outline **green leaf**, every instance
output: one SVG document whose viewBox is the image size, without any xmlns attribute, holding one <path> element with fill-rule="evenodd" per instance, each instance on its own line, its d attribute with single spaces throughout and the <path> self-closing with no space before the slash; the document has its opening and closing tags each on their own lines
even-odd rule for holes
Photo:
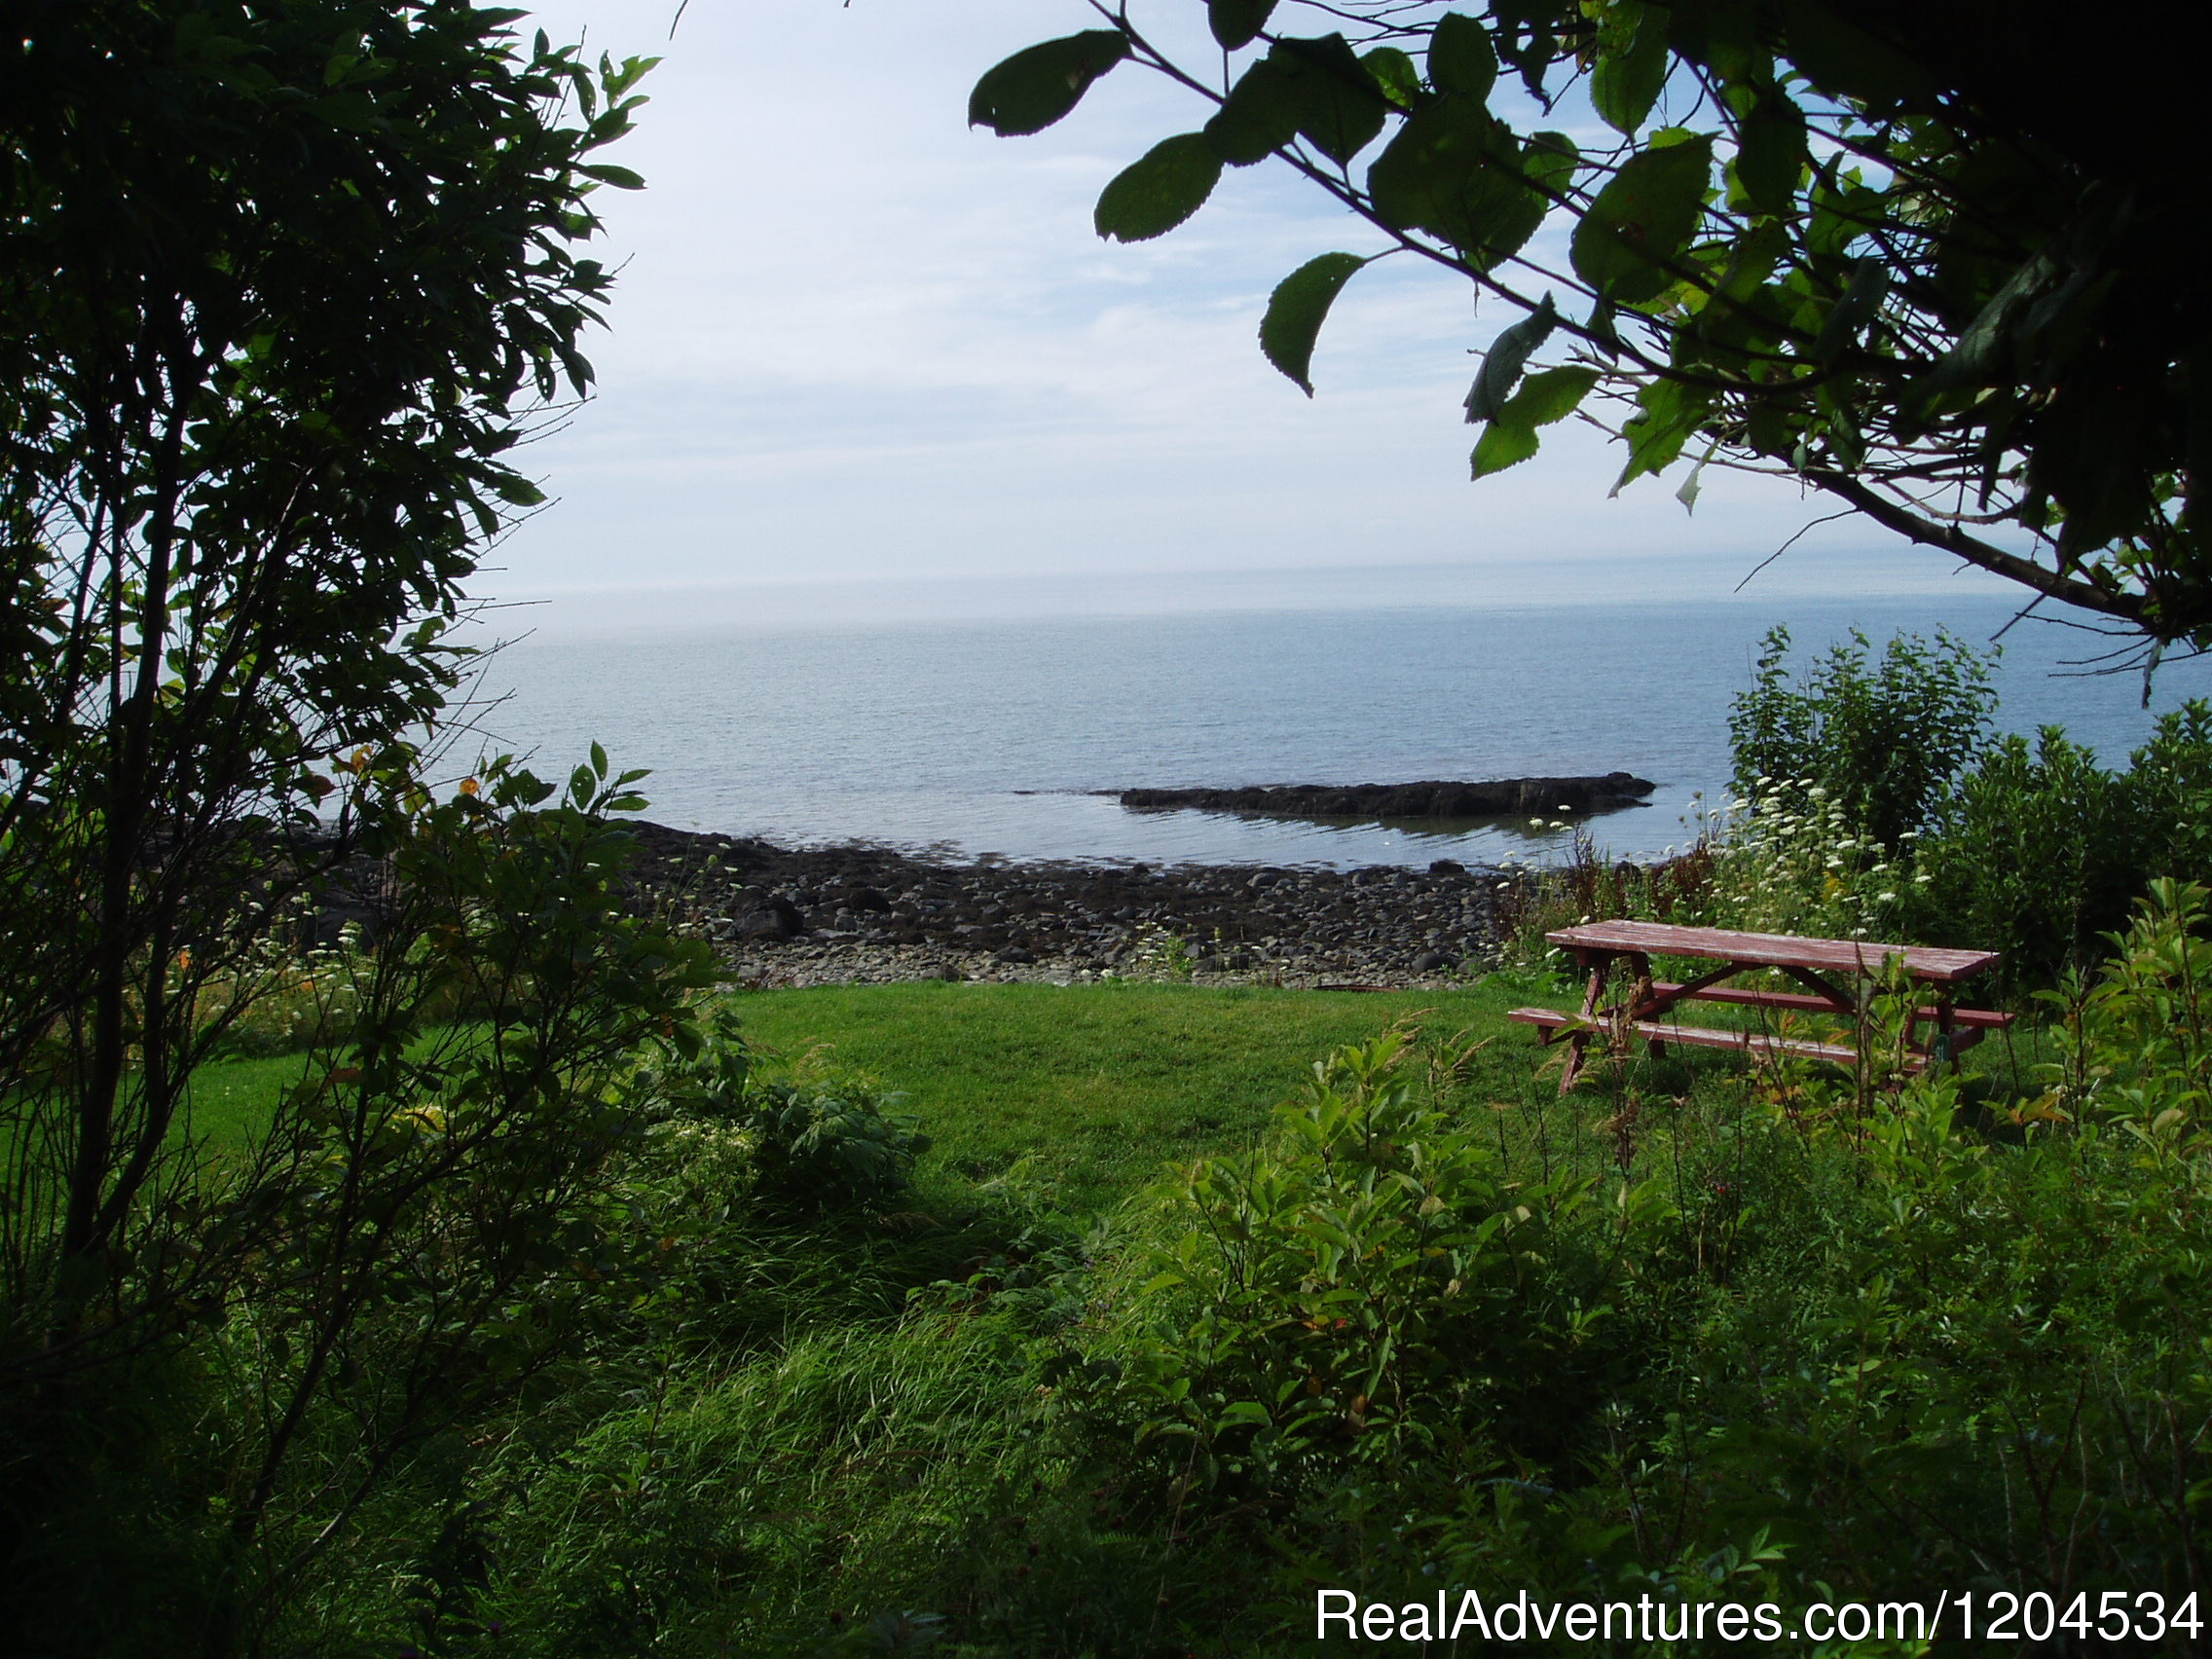
<svg viewBox="0 0 2212 1659">
<path fill-rule="evenodd" d="M 1929 378 L 1936 389 L 1986 383 L 1998 366 L 2014 321 L 2057 277 L 2058 266 L 2047 250 L 2036 253 L 2016 269 L 1980 311 L 1953 348 L 1940 358 Z"/>
<path fill-rule="evenodd" d="M 1626 163 L 1599 194 L 1572 235 L 1570 256 L 1575 272 L 1606 300 L 1631 304 L 1655 297 L 1673 284 L 1675 277 L 1665 266 L 1678 257 L 1697 228 L 1711 177 L 1712 138 L 1701 135 L 1640 152 Z"/>
<path fill-rule="evenodd" d="M 1529 187 L 1507 130 L 1484 111 L 1459 97 L 1435 98 L 1412 116 L 1369 169 L 1368 186 L 1378 216 L 1396 230 L 1422 229 L 1461 249 L 1476 266 L 1487 269 L 1520 248 L 1540 224 L 1548 203 Z"/>
<path fill-rule="evenodd" d="M 1739 146 L 1733 164 L 1736 181 L 1751 206 L 1762 214 L 1781 215 L 1791 211 L 1808 158 L 1804 117 L 1795 104 L 1776 92 L 1764 93 L 1739 129 Z"/>
<path fill-rule="evenodd" d="M 547 498 L 538 486 L 527 479 L 502 469 L 489 479 L 490 487 L 499 499 L 513 505 L 526 507 L 539 505 Z"/>
<path fill-rule="evenodd" d="M 972 93 L 969 110 L 970 126 L 986 126 L 1001 136 L 1034 133 L 1059 121 L 1076 106 L 1091 83 L 1128 55 L 1129 40 L 1120 30 L 1090 30 L 1033 46 L 1009 57 L 982 75 Z"/>
<path fill-rule="evenodd" d="M 1719 447 L 1716 439 L 1710 442 L 1705 453 L 1693 466 L 1682 484 L 1676 492 L 1676 499 L 1683 505 L 1686 513 L 1694 515 L 1694 509 L 1702 489 L 1702 473 Z"/>
<path fill-rule="evenodd" d="M 1344 252 L 1330 252 L 1311 260 L 1282 280 L 1272 293 L 1259 330 L 1262 349 L 1269 361 L 1311 397 L 1314 390 L 1309 379 L 1310 361 L 1320 326 L 1346 280 L 1367 262 L 1365 258 Z"/>
<path fill-rule="evenodd" d="M 1389 101 L 1402 109 L 1413 108 L 1422 90 L 1419 71 L 1411 57 L 1401 49 L 1382 46 L 1360 56 L 1360 62 L 1367 69 Z"/>
<path fill-rule="evenodd" d="M 1571 185 L 1580 165 L 1580 150 L 1570 135 L 1553 130 L 1539 130 L 1529 137 L 1523 149 L 1522 164 L 1524 170 L 1531 182 L 1555 194 L 1564 194 Z"/>
<path fill-rule="evenodd" d="M 1470 459 L 1470 477 L 1474 480 L 1504 470 L 1534 456 L 1540 447 L 1540 439 L 1533 428 L 1507 425 L 1494 420 L 1488 425 L 1476 444 Z"/>
<path fill-rule="evenodd" d="M 1464 404 L 1468 424 L 1494 419 L 1504 407 L 1528 359 L 1555 328 L 1558 314 L 1551 295 L 1547 293 L 1538 307 L 1496 336 L 1484 360 Z"/>
<path fill-rule="evenodd" d="M 1888 289 L 1890 274 L 1885 261 L 1873 257 L 1859 259 L 1849 283 L 1830 311 L 1816 339 L 1811 355 L 1820 362 L 1831 362 L 1850 347 L 1875 315 Z"/>
<path fill-rule="evenodd" d="M 1602 378 L 1600 370 L 1583 364 L 1558 367 L 1528 376 L 1497 417 L 1503 423 L 1526 425 L 1531 429 L 1558 423 L 1574 412 L 1591 387 Z"/>
<path fill-rule="evenodd" d="M 1227 164 L 1239 166 L 1254 165 L 1295 139 L 1305 110 L 1303 82 L 1272 55 L 1251 64 L 1233 87 L 1222 108 L 1205 125 L 1202 130 L 1215 151 Z"/>
<path fill-rule="evenodd" d="M 1641 413 L 1624 424 L 1623 433 L 1630 445 L 1631 459 L 1609 494 L 1615 495 L 1640 476 L 1658 473 L 1677 459 L 1688 440 L 1696 434 L 1711 406 L 1711 393 L 1674 381 L 1658 380 L 1648 383 L 1637 395 Z"/>
<path fill-rule="evenodd" d="M 1478 19 L 1458 13 L 1447 13 L 1437 23 L 1430 40 L 1427 55 L 1429 79 L 1438 92 L 1453 93 L 1478 105 L 1486 105 L 1498 72 L 1498 59 L 1489 32 Z"/>
<path fill-rule="evenodd" d="M 1940 89 L 1926 64 L 1835 16 L 1838 9 L 1824 0 L 1785 0 L 1782 10 L 1784 35 L 1783 55 L 1821 92 L 1834 96 L 1855 97 L 1876 107 L 1932 102 Z"/>
<path fill-rule="evenodd" d="M 1099 237 L 1129 242 L 1157 238 L 1184 222 L 1203 204 L 1218 181 L 1224 162 L 1201 133 L 1186 133 L 1163 140 L 1108 183 L 1098 200 L 1093 222 Z"/>
<path fill-rule="evenodd" d="M 1217 43 L 1227 50 L 1235 51 L 1250 43 L 1261 32 L 1277 0 L 1207 0 L 1209 26 Z"/>
<path fill-rule="evenodd" d="M 1761 15 L 1758 9 L 1743 0 L 1703 0 L 1695 5 L 1671 5 L 1668 33 L 1670 45 L 1677 55 L 1712 69 L 1722 83 L 1740 85 L 1773 78 L 1773 54 L 1760 41 Z"/>
<path fill-rule="evenodd" d="M 1633 136 L 1641 126 L 1664 88 L 1668 68 L 1667 11 L 1636 0 L 1615 0 L 1602 16 L 1599 26 L 1597 59 L 1591 79 L 1591 99 L 1602 119 L 1623 134 Z"/>
<path fill-rule="evenodd" d="M 1299 82 L 1303 108 L 1297 130 L 1325 155 L 1343 165 L 1381 132 L 1389 105 L 1379 86 L 1341 33 L 1312 39 L 1287 38 L 1278 40 L 1270 55 L 1280 57 Z"/>
<path fill-rule="evenodd" d="M 582 176 L 621 189 L 634 191 L 645 189 L 645 180 L 633 169 L 610 164 L 595 164 L 577 168 Z"/>
</svg>

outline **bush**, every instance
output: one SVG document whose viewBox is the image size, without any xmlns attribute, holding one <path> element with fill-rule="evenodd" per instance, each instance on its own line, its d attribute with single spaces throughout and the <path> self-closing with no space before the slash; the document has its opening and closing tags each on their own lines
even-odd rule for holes
<svg viewBox="0 0 2212 1659">
<path fill-rule="evenodd" d="M 5 1546 L 18 1570 L 1 1604 L 53 1651 L 132 1651 L 134 1639 L 85 1622 L 112 1562 L 74 1556 L 64 1544 L 123 1493 L 154 1505 L 141 1531 L 204 1564 L 194 1585 L 208 1653 L 266 1650 L 299 1628 L 345 1556 L 347 1527 L 387 1481 L 403 1482 L 459 1425 L 509 1402 L 569 1357 L 638 1287 L 619 1176 L 644 1128 L 618 1086 L 631 1054 L 653 1034 L 681 1032 L 712 970 L 709 952 L 620 911 L 617 894 L 633 841 L 609 821 L 628 785 L 587 765 L 556 805 L 551 788 L 501 763 L 445 802 L 422 798 L 406 757 L 362 767 L 360 797 L 383 796 L 375 834 L 397 878 L 376 947 L 330 961 L 321 1005 L 342 999 L 350 1017 L 316 1023 L 296 1083 L 254 1146 L 228 1158 L 178 1145 L 133 1258 L 113 1257 L 92 1283 L 55 1272 L 50 1299 L 17 1295 L 0 1329 L 8 1459 L 19 1502 Z M 179 1411 L 126 1449 L 110 1428 L 134 1399 L 178 1396 Z M 461 1027 L 436 1018 L 453 995 L 493 1012 Z"/>
<path fill-rule="evenodd" d="M 2212 703 L 2196 698 L 2161 718 L 2151 740 L 2132 756 L 2128 777 L 2135 814 L 2135 831 L 2152 850 L 2142 862 L 2146 869 L 2185 880 L 2212 884 Z"/>
<path fill-rule="evenodd" d="M 2063 1010 L 2065 1039 L 2058 1059 L 2046 1068 L 2054 1085 L 2047 1104 L 2068 1116 L 2114 1121 L 2147 1146 L 2169 1152 L 2202 1152 L 2212 1134 L 2212 1123 L 2198 1123 L 2212 1094 L 2212 893 L 2197 884 L 2158 879 L 2096 978 L 2068 991 L 2045 993 L 2043 1000 Z"/>
<path fill-rule="evenodd" d="M 754 1193 L 766 1202 L 825 1210 L 858 1204 L 880 1205 L 903 1196 L 908 1189 L 915 1161 L 931 1147 L 930 1137 L 918 1131 L 915 1118 L 890 1110 L 904 1097 L 854 1088 L 823 1089 L 791 1084 L 756 1083 L 746 1090 L 737 1119 L 753 1135 Z"/>
<path fill-rule="evenodd" d="M 774 1209 L 821 1211 L 886 1204 L 908 1192 L 915 1162 L 933 1144 L 912 1117 L 894 1110 L 904 1097 L 878 1089 L 861 1079 L 817 1079 L 803 1062 L 779 1079 L 762 1075 L 742 1038 L 736 1015 L 725 1007 L 705 1029 L 679 1033 L 679 1043 L 659 1068 L 641 1069 L 629 1087 L 645 1108 L 668 1115 L 661 1132 L 681 1154 L 701 1146 L 714 1154 L 688 1179 L 721 1184 Z"/>
<path fill-rule="evenodd" d="M 2165 718 L 2125 772 L 2110 772 L 2057 728 L 1989 742 L 1989 661 L 1949 636 L 1895 638 L 1874 669 L 1863 637 L 1833 650 L 1794 684 L 1787 677 L 1788 631 L 1769 633 L 1755 687 L 1738 699 L 1731 720 L 1738 787 L 1747 799 L 1714 829 L 1710 917 L 1724 926 L 1843 937 L 1880 937 L 2000 951 L 2007 960 L 1987 986 L 1998 993 L 2052 984 L 2064 972 L 2089 969 L 2156 877 L 2212 878 L 2212 705 L 2194 701 Z M 1647 905 L 1597 912 L 1644 915 Z M 1634 884 L 1620 882 L 1617 896 L 1632 900 Z"/>
<path fill-rule="evenodd" d="M 1318 1063 L 1305 1098 L 1279 1109 L 1274 1143 L 1248 1155 L 1203 1161 L 1165 1195 L 1180 1224 L 1172 1240 L 1139 1251 L 1126 1268 L 1134 1284 L 1106 1338 L 1057 1367 L 1094 1430 L 1125 1439 L 1172 1502 L 1294 1497 L 1305 1485 L 1349 1468 L 1444 1484 L 1493 1473 L 1517 1457 L 1548 1462 L 1567 1454 L 1593 1399 L 1588 1380 L 1603 1358 L 1611 1270 L 1602 1256 L 1576 1243 L 1569 1224 L 1588 1205 L 1590 1182 L 1512 1183 L 1477 1126 L 1418 1102 L 1411 1079 L 1399 1075 L 1406 1038 L 1395 1032 Z"/>
<path fill-rule="evenodd" d="M 2015 987 L 2048 986 L 2068 972 L 2089 972 L 2157 878 L 2212 879 L 2212 706 L 2194 700 L 2165 717 L 2123 772 L 2109 771 L 2057 728 L 2045 728 L 2034 744 L 2014 736 L 1991 746 L 1939 807 L 1930 833 L 1918 841 L 1919 881 L 1910 924 L 1917 939 L 2005 952 L 2001 982 Z"/>
<path fill-rule="evenodd" d="M 2067 740 L 2058 728 L 2046 728 L 2034 746 L 2014 735 L 1994 746 L 1944 805 L 1936 831 L 1920 841 L 1916 932 L 1928 941 L 2004 951 L 2003 983 L 2047 986 L 2068 969 L 2086 970 L 2104 953 L 2106 936 L 2125 924 L 2130 907 L 2158 869 L 2150 866 L 2164 838 L 2147 835 L 2140 793 L 2131 775 L 2108 772 L 2096 764 L 2094 754 Z"/>
<path fill-rule="evenodd" d="M 1944 630 L 1932 642 L 1902 633 L 1892 639 L 1877 665 L 1869 667 L 1870 645 L 1862 633 L 1853 629 L 1849 644 L 1835 645 L 1793 685 L 1788 675 L 1789 631 L 1778 625 L 1764 639 L 1753 689 L 1737 697 L 1729 719 L 1738 795 L 1750 797 L 1820 788 L 1844 814 L 1851 831 L 1891 847 L 1924 827 L 1961 770 L 1981 752 L 1997 698 L 1989 681 L 1996 654 L 1982 655 Z"/>
</svg>

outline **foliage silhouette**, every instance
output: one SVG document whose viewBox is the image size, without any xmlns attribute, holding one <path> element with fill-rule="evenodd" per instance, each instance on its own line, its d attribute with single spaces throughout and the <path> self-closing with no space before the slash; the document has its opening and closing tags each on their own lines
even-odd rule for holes
<svg viewBox="0 0 2212 1659">
<path fill-rule="evenodd" d="M 1528 314 L 1497 336 L 1468 400 L 1477 478 L 1533 456 L 1542 425 L 1578 412 L 1628 445 L 1619 487 L 1686 460 L 1685 505 L 1707 464 L 1791 475 L 1884 527 L 2088 612 L 2152 662 L 2170 644 L 2212 645 L 2212 594 L 2190 487 L 2212 422 L 2189 388 L 2203 382 L 2202 266 L 2168 227 L 2188 221 L 2204 190 L 2180 125 L 2194 96 L 2184 63 L 2151 64 L 2117 33 L 2021 26 L 1975 0 L 1493 0 L 1454 12 L 1436 0 L 1209 0 L 1219 63 L 1177 61 L 1140 28 L 1136 0 L 1090 0 L 1106 25 L 1016 54 L 982 78 L 970 118 L 1003 134 L 1033 132 L 1067 114 L 1096 79 L 1128 61 L 1176 81 L 1205 111 L 1198 130 L 1168 139 L 1106 187 L 1097 229 L 1124 240 L 1160 234 L 1195 212 L 1220 170 L 1276 156 L 1382 234 L 1381 252 L 1323 254 L 1283 281 L 1261 328 L 1267 357 L 1309 393 L 1312 346 L 1331 304 L 1353 272 L 1393 254 L 1431 260 Z M 1569 134 L 1583 98 L 1612 136 L 1588 151 Z M 1557 340 L 1571 361 L 1534 371 L 1530 353 Z M 1527 372 L 1543 394 L 1513 395 Z"/>
</svg>

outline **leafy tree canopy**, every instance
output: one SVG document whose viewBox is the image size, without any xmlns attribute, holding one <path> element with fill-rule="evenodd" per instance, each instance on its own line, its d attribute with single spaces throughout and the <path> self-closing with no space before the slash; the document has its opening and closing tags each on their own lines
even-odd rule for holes
<svg viewBox="0 0 2212 1659">
<path fill-rule="evenodd" d="M 2117 27 L 2040 28 L 2019 9 L 1971 0 L 1470 0 L 1456 11 L 1428 0 L 1206 0 L 1219 61 L 1178 63 L 1141 30 L 1135 3 L 1092 0 L 1103 26 L 1018 52 L 981 78 L 970 119 L 1004 135 L 1036 131 L 1066 115 L 1100 75 L 1134 62 L 1186 87 L 1205 119 L 1154 147 L 1109 183 L 1096 207 L 1100 235 L 1128 241 L 1163 235 L 1199 209 L 1224 170 L 1278 156 L 1389 239 L 1382 254 L 1322 253 L 1275 289 L 1260 332 L 1268 358 L 1309 393 L 1313 342 L 1338 292 L 1374 259 L 1403 254 L 1438 262 L 1524 313 L 1492 344 L 1467 399 L 1477 479 L 1532 457 L 1544 426 L 1581 414 L 1627 442 L 1623 484 L 1686 463 L 1685 504 L 1708 463 L 1791 475 L 1875 522 L 2086 611 L 2149 648 L 2212 646 L 2212 575 L 2190 484 L 2212 438 L 2199 255 L 2189 253 L 2204 187 L 2160 136 L 2187 90 L 2177 66 Z"/>
<path fill-rule="evenodd" d="M 50 1358 L 117 1258 L 148 1259 L 129 1244 L 167 1160 L 192 1071 L 226 1019 L 205 1011 L 242 983 L 262 942 L 284 940 L 281 907 L 360 843 L 365 815 L 403 840 L 421 801 L 408 734 L 436 719 L 456 678 L 456 647 L 441 644 L 483 545 L 539 494 L 509 461 L 536 407 L 589 385 L 579 343 L 610 281 L 578 248 L 597 229 L 589 193 L 639 181 L 594 154 L 628 130 L 645 62 L 584 64 L 577 48 L 516 40 L 517 12 L 439 0 L 7 0 L 0 32 L 0 1150 L 11 1203 L 0 1204 L 0 1284 L 9 1313 L 59 1300 L 33 1348 Z M 325 835 L 316 805 L 349 790 L 347 833 Z M 405 777 L 380 807 L 364 778 Z"/>
<path fill-rule="evenodd" d="M 688 996 L 712 980 L 709 950 L 627 910 L 620 885 L 632 839 L 607 820 L 643 804 L 596 745 L 564 793 L 496 759 L 435 799 L 427 754 L 465 651 L 445 639 L 484 547 L 540 497 L 511 454 L 552 405 L 589 387 L 581 344 L 610 286 L 588 243 L 596 189 L 640 182 L 598 155 L 629 129 L 645 61 L 614 62 L 517 32 L 521 13 L 459 0 L 0 0 L 0 1460 L 11 1480 L 0 1533 L 0 1623 L 40 1653 L 309 1651 L 333 1629 L 315 1571 L 374 1493 L 461 1419 L 511 1398 L 636 1292 L 611 1184 L 644 1131 L 632 1077 L 641 1043 L 697 1047 Z M 194 1119 L 194 1078 L 258 1027 L 306 1045 L 293 1080 L 246 1146 L 213 1147 Z"/>
</svg>

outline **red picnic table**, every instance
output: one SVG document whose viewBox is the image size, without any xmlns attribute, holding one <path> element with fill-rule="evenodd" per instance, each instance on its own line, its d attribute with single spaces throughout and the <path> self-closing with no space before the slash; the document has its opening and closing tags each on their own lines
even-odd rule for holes
<svg viewBox="0 0 2212 1659">
<path fill-rule="evenodd" d="M 1537 1026 L 1546 1045 L 1564 1039 L 1571 1046 L 1559 1087 L 1564 1094 L 1579 1077 L 1592 1034 L 1609 1032 L 1621 1041 L 1645 1038 L 1656 1055 L 1670 1043 L 1737 1049 L 1758 1054 L 1788 1053 L 1847 1065 L 1857 1063 L 1859 1052 L 1848 1045 L 1782 1038 L 1758 1031 L 1683 1025 L 1670 1016 L 1679 1004 L 1694 1000 L 1859 1019 L 1870 988 L 1899 961 L 1910 979 L 1929 988 L 1929 1002 L 1915 1008 L 1908 1027 L 1909 1064 L 1916 1070 L 1943 1062 L 1956 1066 L 1959 1054 L 2015 1015 L 1955 1005 L 1956 987 L 2001 960 L 2000 953 L 1858 940 L 1826 940 L 1614 920 L 1547 933 L 1547 940 L 1568 950 L 1590 976 L 1580 1014 L 1534 1008 L 1511 1010 L 1507 1017 Z M 1715 960 L 1722 965 L 1683 983 L 1654 980 L 1650 958 L 1655 955 Z M 1727 978 L 1758 970 L 1779 970 L 1807 987 L 1805 994 L 1725 985 Z M 1631 978 L 1626 1004 L 1603 1006 L 1616 964 L 1625 964 Z"/>
</svg>

